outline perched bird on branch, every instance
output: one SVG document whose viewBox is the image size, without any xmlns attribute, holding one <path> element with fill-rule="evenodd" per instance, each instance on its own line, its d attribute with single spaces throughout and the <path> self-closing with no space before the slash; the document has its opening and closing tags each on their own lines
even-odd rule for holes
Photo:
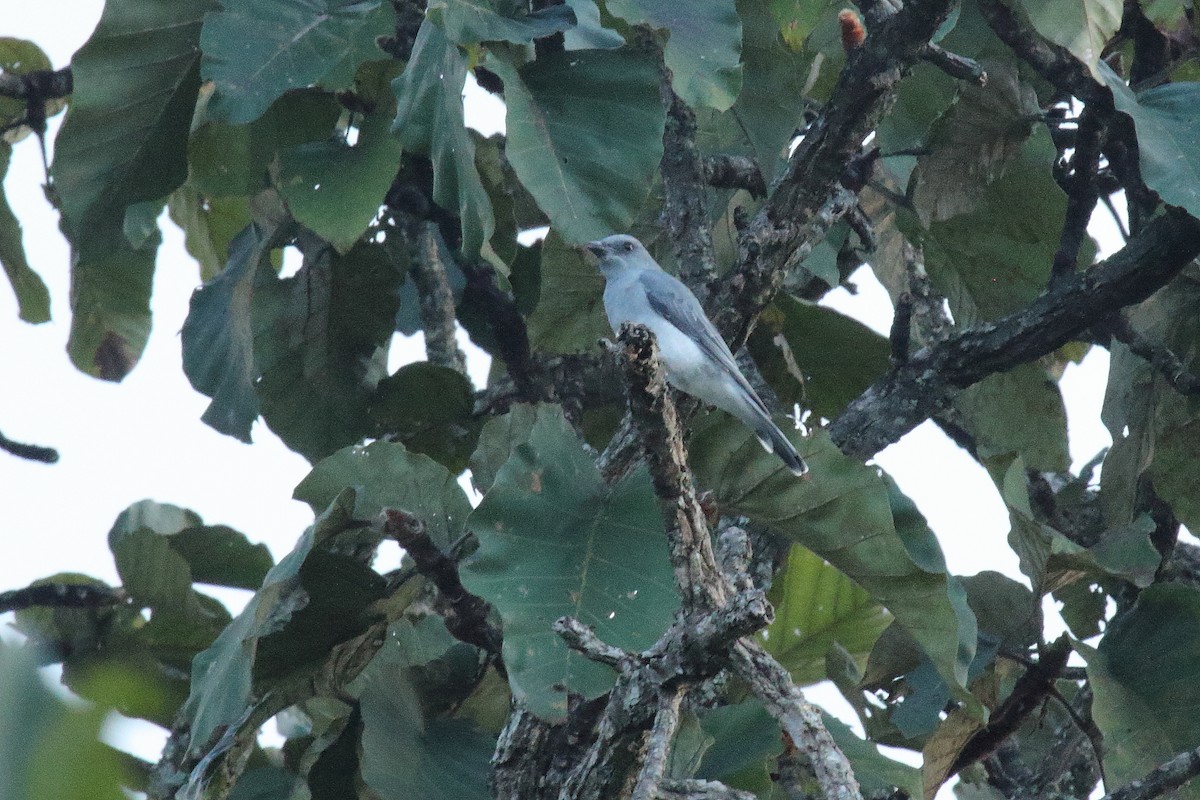
<svg viewBox="0 0 1200 800">
<path fill-rule="evenodd" d="M 809 468 L 774 422 L 764 404 L 739 369 L 729 348 L 705 314 L 698 300 L 684 284 L 664 271 L 636 238 L 626 235 L 614 235 L 586 244 L 584 249 L 596 259 L 606 281 L 604 304 L 609 323 L 616 333 L 624 322 L 644 325 L 655 334 L 669 383 L 682 391 L 733 415 L 750 428 L 767 451 L 776 454 L 796 476 L 804 475 Z"/>
</svg>

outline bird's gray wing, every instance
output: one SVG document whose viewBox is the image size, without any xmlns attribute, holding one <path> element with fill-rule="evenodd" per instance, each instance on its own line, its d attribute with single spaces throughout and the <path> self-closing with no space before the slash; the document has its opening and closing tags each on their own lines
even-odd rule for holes
<svg viewBox="0 0 1200 800">
<path fill-rule="evenodd" d="M 646 270 L 638 276 L 651 308 L 698 345 L 705 354 L 723 368 L 748 395 L 752 402 L 769 418 L 769 413 L 760 399 L 741 372 L 728 346 L 707 317 L 695 296 L 679 280 L 660 270 Z"/>
</svg>

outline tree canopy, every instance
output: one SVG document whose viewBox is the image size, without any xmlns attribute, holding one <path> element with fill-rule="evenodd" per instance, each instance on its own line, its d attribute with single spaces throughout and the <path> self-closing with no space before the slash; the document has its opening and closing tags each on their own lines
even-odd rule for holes
<svg viewBox="0 0 1200 800">
<path fill-rule="evenodd" d="M 337 798 L 924 798 L 955 777 L 961 798 L 1089 797 L 1100 782 L 1111 798 L 1200 797 L 1200 716 L 1200 550 L 1185 532 L 1200 530 L 1200 326 L 1200 40 L 1194 8 L 1184 0 L 859 0 L 856 10 L 816 0 L 108 0 L 96 31 L 69 63 L 56 69 L 35 42 L 0 37 L 0 177 L 19 142 L 29 158 L 59 112 L 45 189 L 71 250 L 69 361 L 95 379 L 119 382 L 137 367 L 151 327 L 150 296 L 163 223 L 181 227 L 199 274 L 181 339 L 183 373 L 210 401 L 203 422 L 246 443 L 259 418 L 313 466 L 294 493 L 315 519 L 278 562 L 249 532 L 205 522 L 199 512 L 148 499 L 122 512 L 107 536 L 121 585 L 66 573 L 0 594 L 27 643 L 0 647 L 0 796 L 7 798 Z M 601 303 L 602 279 L 577 246 L 615 232 L 632 232 L 697 294 L 771 407 L 805 409 L 804 425 L 785 425 L 812 472 L 797 479 L 737 421 L 666 389 L 652 336 L 634 326 L 611 338 Z M 1023 577 L 951 574 L 925 517 L 871 457 L 930 418 L 988 471 L 1007 510 Z M 1114 445 L 1073 474 L 1059 377 L 1094 346 L 1112 354 L 1103 418 Z M 49 292 L 26 258 L 18 219 L 0 192 L 0 258 L 26 323 L 49 320 Z M 896 308 L 889 338 L 817 303 L 867 264 Z M 160 724 L 171 732 L 158 763 L 142 763 L 97 739 L 109 710 Z M 504 99 L 505 134 L 485 137 L 463 123 L 468 83 Z M 827 679 L 846 697 L 866 737 L 804 700 L 802 688 Z M 395 332 L 424 332 L 427 358 L 388 374 L 387 350 Z M 460 327 L 494 359 L 487 386 L 472 385 L 454 335 Z M 1124 245 L 1101 261 L 1087 230 L 1094 217 L 1116 227 Z M 62 664 L 62 680 L 88 707 L 59 701 L 37 677 L 44 664 Z M 237 615 L 205 591 L 214 585 L 254 591 Z M 406 552 L 398 571 L 377 572 L 374 554 L 389 539 Z M 53 451 L 0 438 L 10 455 L 51 460 Z M 1056 602 L 1069 631 L 1051 635 L 1041 609 Z M 287 742 L 264 748 L 258 731 L 276 719 Z M 883 745 L 921 754 L 919 769 L 892 757 Z M 284 250 L 300 253 L 299 270 L 282 271 Z M 468 469 L 477 504 L 458 482 Z"/>
</svg>

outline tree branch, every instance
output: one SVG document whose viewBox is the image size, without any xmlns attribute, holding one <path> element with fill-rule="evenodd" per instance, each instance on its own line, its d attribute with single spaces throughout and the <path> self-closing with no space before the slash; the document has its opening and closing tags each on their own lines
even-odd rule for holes
<svg viewBox="0 0 1200 800">
<path fill-rule="evenodd" d="M 436 223 L 424 221 L 419 230 L 416 255 L 409 272 L 416 286 L 420 302 L 420 314 L 424 331 L 427 357 L 431 363 L 452 369 L 466 376 L 466 358 L 457 345 L 456 336 L 456 318 L 454 298 L 440 254 Z"/>
<path fill-rule="evenodd" d="M 0 613 L 20 610 L 33 607 L 78 608 L 95 608 L 116 605 L 126 602 L 129 598 L 122 589 L 99 585 L 84 584 L 40 583 L 22 589 L 0 592 Z"/>
<path fill-rule="evenodd" d="M 20 458 L 47 463 L 57 463 L 59 456 L 58 451 L 53 448 L 37 445 L 18 442 L 9 439 L 0 432 L 0 449 Z"/>
<path fill-rule="evenodd" d="M 461 641 L 473 645 L 498 658 L 500 654 L 502 640 L 500 632 L 487 620 L 491 607 L 485 600 L 467 591 L 461 582 L 456 560 L 442 552 L 429 536 L 424 522 L 408 512 L 395 509 L 385 509 L 375 523 L 382 534 L 396 541 L 414 561 L 417 571 L 431 581 L 449 607 L 441 611 L 448 632 Z"/>
<path fill-rule="evenodd" d="M 642 767 L 629 800 L 655 800 L 664 775 L 672 742 L 680 721 L 680 709 L 685 690 L 681 687 L 664 689 L 660 694 L 658 710 L 647 740 Z"/>
<path fill-rule="evenodd" d="M 1172 209 L 1152 222 L 1115 255 L 1064 282 L 1060 290 L 1043 295 L 1025 309 L 995 321 L 958 334 L 915 354 L 906 364 L 888 373 L 848 406 L 829 428 L 832 439 L 847 455 L 868 458 L 947 405 L 957 392 L 990 375 L 1033 360 L 1053 351 L 1117 309 L 1140 302 L 1169 281 L 1200 252 L 1200 222 L 1178 209 Z"/>
<path fill-rule="evenodd" d="M 709 283 L 717 274 L 705 193 L 707 173 L 695 142 L 696 130 L 695 113 L 678 97 L 671 86 L 670 75 L 664 65 L 660 88 L 662 101 L 667 110 L 663 139 L 664 150 L 660 165 L 664 191 L 664 203 L 660 218 L 670 235 L 680 267 L 680 278 L 702 301 L 707 294 Z"/>
<path fill-rule="evenodd" d="M 1144 777 L 1104 796 L 1101 800 L 1151 800 L 1184 785 L 1200 774 L 1200 747 L 1180 754 L 1153 770 Z"/>
<path fill-rule="evenodd" d="M 755 198 L 766 197 L 766 184 L 759 165 L 751 158 L 743 156 L 725 155 L 714 155 L 705 157 L 702 164 L 705 183 L 717 188 L 739 189 L 747 191 Z"/>
</svg>

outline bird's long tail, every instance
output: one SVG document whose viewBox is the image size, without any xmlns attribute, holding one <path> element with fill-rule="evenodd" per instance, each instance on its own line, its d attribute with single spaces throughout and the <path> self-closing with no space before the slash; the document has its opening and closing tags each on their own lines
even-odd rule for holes
<svg viewBox="0 0 1200 800">
<path fill-rule="evenodd" d="M 769 417 L 758 415 L 753 428 L 760 443 L 768 453 L 772 453 L 779 457 L 793 474 L 797 476 L 804 476 L 808 471 L 808 466 L 784 434 Z"/>
</svg>

